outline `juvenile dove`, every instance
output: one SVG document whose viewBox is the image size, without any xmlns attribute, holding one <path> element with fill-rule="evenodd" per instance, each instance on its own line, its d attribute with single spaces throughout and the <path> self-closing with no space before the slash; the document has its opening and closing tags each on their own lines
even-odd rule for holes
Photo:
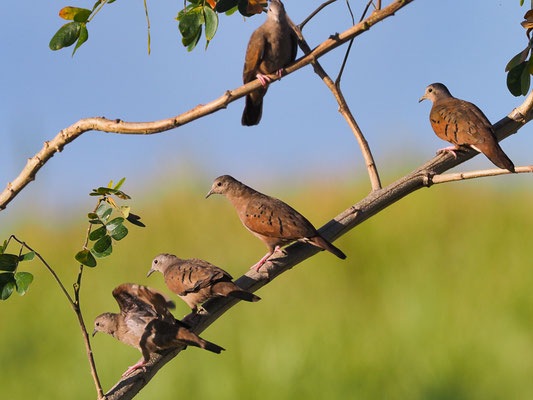
<svg viewBox="0 0 533 400">
<path fill-rule="evenodd" d="M 258 270 L 273 253 L 281 247 L 295 241 L 302 241 L 328 251 L 342 259 L 346 258 L 345 254 L 326 240 L 320 234 L 306 218 L 284 202 L 256 191 L 228 175 L 217 177 L 205 198 L 213 194 L 223 194 L 232 202 L 243 225 L 256 236 L 264 242 L 268 249 L 268 253 L 256 264 L 252 267 Z"/>
<path fill-rule="evenodd" d="M 110 313 L 104 313 L 95 318 L 93 336 L 100 331 L 109 334 L 124 343 L 140 350 L 143 357 L 138 363 L 130 367 L 123 375 L 124 376 L 136 369 L 144 366 L 150 360 L 150 354 L 158 351 L 183 345 L 195 346 L 219 354 L 223 348 L 201 338 L 188 329 L 188 325 L 176 320 L 170 312 L 168 308 L 175 308 L 175 304 L 156 290 L 147 287 L 134 284 L 122 284 L 114 289 L 112 293 L 120 308 L 120 314 Z"/>
<path fill-rule="evenodd" d="M 428 98 L 434 103 L 430 112 L 431 126 L 438 137 L 455 145 L 440 150 L 437 152 L 450 152 L 456 157 L 455 150 L 459 150 L 460 146 L 470 147 L 486 155 L 489 160 L 500 168 L 514 172 L 514 165 L 501 148 L 495 136 L 492 125 L 480 109 L 472 103 L 453 97 L 445 85 L 435 82 L 427 87 L 424 95 L 418 102 Z"/>
<path fill-rule="evenodd" d="M 148 277 L 155 271 L 161 272 L 164 276 L 165 282 L 168 288 L 186 302 L 191 309 L 193 313 L 197 313 L 198 305 L 210 298 L 218 296 L 228 297 L 228 296 L 251 302 L 260 301 L 259 297 L 242 289 L 232 282 L 232 276 L 222 269 L 203 260 L 197 259 L 182 259 L 170 254 L 159 254 L 152 262 L 152 266 L 148 273 Z"/>
<path fill-rule="evenodd" d="M 241 121 L 242 125 L 249 126 L 257 125 L 260 121 L 262 114 L 263 97 L 265 96 L 270 78 L 265 75 L 276 72 L 281 77 L 283 68 L 295 61 L 297 50 L 297 39 L 289 24 L 283 4 L 278 0 L 272 0 L 268 9 L 266 22 L 255 30 L 250 38 L 246 53 L 243 75 L 243 80 L 245 84 L 258 78 L 263 87 L 247 95 L 245 106 Z"/>
</svg>

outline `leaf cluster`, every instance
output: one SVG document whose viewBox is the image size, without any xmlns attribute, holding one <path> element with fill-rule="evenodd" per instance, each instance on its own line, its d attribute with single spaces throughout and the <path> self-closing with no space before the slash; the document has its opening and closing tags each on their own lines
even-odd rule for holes
<svg viewBox="0 0 533 400">
<path fill-rule="evenodd" d="M 530 55 L 533 44 L 531 33 L 533 30 L 533 0 L 531 2 L 531 9 L 527 11 L 521 24 L 526 31 L 526 35 L 528 39 L 528 44 L 525 49 L 518 53 L 510 60 L 506 66 L 505 71 L 508 72 L 507 77 L 507 86 L 509 91 L 515 96 L 526 95 L 529 91 L 531 80 L 531 75 L 533 75 L 533 59 Z M 524 5 L 524 0 L 520 0 L 520 5 Z"/>
<path fill-rule="evenodd" d="M 22 245 L 19 254 L 10 254 L 5 252 L 9 243 L 6 239 L 0 247 L 0 300 L 7 300 L 15 290 L 21 296 L 25 294 L 33 280 L 33 276 L 31 273 L 18 271 L 19 263 L 26 261 L 30 261 L 34 259 L 35 255 L 34 251 L 21 255 L 23 247 Z"/>
<path fill-rule="evenodd" d="M 131 197 L 119 189 L 125 181 L 125 177 L 113 187 L 113 180 L 109 183 L 108 187 L 100 187 L 94 190 L 88 195 L 100 197 L 96 207 L 93 212 L 88 213 L 88 221 L 90 225 L 88 237 L 88 241 L 92 241 L 92 248 L 86 247 L 75 255 L 75 259 L 83 265 L 94 268 L 97 264 L 96 258 L 105 258 L 112 254 L 113 246 L 119 241 L 125 238 L 129 233 L 128 229 L 124 224 L 125 220 L 136 226 L 145 227 L 144 223 L 141 222 L 139 216 L 131 212 L 131 207 L 127 205 L 119 206 L 112 196 L 122 200 L 127 200 Z"/>
</svg>

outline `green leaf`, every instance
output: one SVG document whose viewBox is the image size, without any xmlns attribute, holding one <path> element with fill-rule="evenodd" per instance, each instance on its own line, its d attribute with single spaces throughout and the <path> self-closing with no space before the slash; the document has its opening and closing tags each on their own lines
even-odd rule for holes
<svg viewBox="0 0 533 400">
<path fill-rule="evenodd" d="M 202 26 L 200 26 L 198 30 L 197 35 L 193 40 L 193 41 L 188 44 L 187 49 L 188 52 L 192 51 L 196 46 L 201 36 L 202 32 Z"/>
<path fill-rule="evenodd" d="M 120 188 L 123 184 L 126 179 L 124 176 L 114 187 L 113 189 L 117 190 L 120 189 Z"/>
<path fill-rule="evenodd" d="M 97 263 L 94 257 L 89 250 L 85 249 L 75 254 L 75 259 L 82 264 L 89 267 L 96 267 Z"/>
<path fill-rule="evenodd" d="M 519 64 L 509 71 L 507 75 L 507 86 L 510 92 L 515 96 L 520 96 L 522 93 L 522 89 L 521 76 L 528 63 L 524 62 Z"/>
<path fill-rule="evenodd" d="M 70 46 L 75 43 L 78 38 L 80 34 L 80 30 L 81 24 L 78 22 L 72 22 L 62 26 L 56 33 L 52 38 L 49 44 L 49 48 L 54 51 L 61 49 L 61 48 Z"/>
<path fill-rule="evenodd" d="M 112 212 L 112 208 L 106 203 L 102 202 L 98 208 L 97 207 L 96 213 L 101 220 L 105 220 Z"/>
<path fill-rule="evenodd" d="M 94 224 L 103 224 L 103 222 L 98 219 L 94 220 L 89 220 L 89 223 Z"/>
<path fill-rule="evenodd" d="M 122 217 L 116 217 L 107 224 L 107 230 L 111 232 L 115 230 L 118 226 L 122 225 L 125 219 Z"/>
<path fill-rule="evenodd" d="M 99 253 L 94 250 L 94 247 L 91 251 L 91 253 L 97 258 L 104 258 L 108 256 L 112 253 L 113 246 L 109 246 L 104 252 L 100 253 Z"/>
<path fill-rule="evenodd" d="M 215 11 L 220 12 L 225 12 L 237 6 L 239 2 L 239 0 L 219 0 L 216 5 L 215 10 Z"/>
<path fill-rule="evenodd" d="M 6 241 L 8 240 L 4 240 L 3 245 L 0 246 L 0 254 L 3 254 L 5 251 L 7 247 L 8 242 Z"/>
<path fill-rule="evenodd" d="M 89 238 L 91 241 L 95 241 L 100 239 L 101 238 L 107 233 L 106 226 L 103 226 L 93 231 L 89 234 Z"/>
<path fill-rule="evenodd" d="M 97 194 L 102 195 L 106 195 L 113 194 L 117 191 L 111 188 L 105 187 L 100 187 L 97 189 L 93 189 Z"/>
<path fill-rule="evenodd" d="M 128 233 L 128 228 L 121 224 L 114 229 L 110 233 L 111 237 L 115 240 L 118 241 L 124 238 Z"/>
<path fill-rule="evenodd" d="M 19 261 L 19 259 L 18 255 L 10 254 L 1 254 L 0 257 L 0 271 L 11 271 L 9 272 L 15 271 Z"/>
<path fill-rule="evenodd" d="M 146 227 L 146 225 L 140 221 L 141 217 L 130 212 L 130 213 L 126 219 L 131 223 L 134 225 L 141 227 Z"/>
<path fill-rule="evenodd" d="M 0 298 L 1 300 L 5 300 L 10 297 L 13 292 L 16 288 L 16 284 L 15 282 L 14 275 L 11 273 L 4 273 L 0 274 Z"/>
<path fill-rule="evenodd" d="M 507 72 L 509 71 L 515 67 L 520 63 L 521 55 L 522 57 L 522 52 L 520 52 L 510 60 L 508 64 L 506 65 L 505 72 Z"/>
<path fill-rule="evenodd" d="M 75 7 L 65 7 L 59 11 L 59 16 L 66 20 L 73 20 L 79 22 L 86 22 L 92 11 L 87 9 Z"/>
<path fill-rule="evenodd" d="M 88 218 L 91 219 L 98 219 L 98 214 L 91 212 L 92 213 L 88 213 Z"/>
<path fill-rule="evenodd" d="M 112 241 L 110 236 L 106 234 L 106 235 L 101 238 L 94 244 L 93 249 L 96 253 L 105 253 L 108 249 L 108 248 L 112 246 Z"/>
<path fill-rule="evenodd" d="M 225 15 L 229 16 L 233 15 L 237 10 L 238 12 L 238 5 L 235 6 L 229 10 L 225 12 Z"/>
<path fill-rule="evenodd" d="M 100 5 L 103 0 L 97 0 L 93 6 L 92 12 L 93 11 Z"/>
<path fill-rule="evenodd" d="M 15 280 L 17 293 L 22 296 L 26 293 L 29 287 L 33 280 L 34 279 L 32 274 L 28 272 L 19 272 L 14 275 Z"/>
<path fill-rule="evenodd" d="M 524 2 L 524 0 L 520 0 L 520 6 L 522 6 Z"/>
<path fill-rule="evenodd" d="M 84 43 L 88 40 L 88 31 L 85 23 L 83 23 L 80 29 L 80 33 L 79 38 L 75 47 L 73 51 L 72 55 L 73 57 L 75 53 L 78 48 Z"/>
<path fill-rule="evenodd" d="M 520 79 L 521 85 L 521 94 L 525 96 L 528 93 L 530 85 L 530 75 L 529 70 L 527 67 L 523 69 Z"/>
<path fill-rule="evenodd" d="M 189 13 L 185 14 L 180 18 L 178 27 L 180 32 L 182 35 L 182 43 L 186 46 L 196 41 L 196 38 L 203 22 L 203 13 L 201 14 L 193 9 Z"/>
<path fill-rule="evenodd" d="M 19 259 L 20 262 L 25 261 L 31 261 L 33 260 L 35 256 L 35 252 L 33 251 L 30 252 L 20 256 Z"/>
<path fill-rule="evenodd" d="M 209 42 L 215 35 L 218 27 L 218 16 L 209 6 L 205 6 L 204 8 L 205 28 L 205 32 L 206 38 Z"/>
</svg>

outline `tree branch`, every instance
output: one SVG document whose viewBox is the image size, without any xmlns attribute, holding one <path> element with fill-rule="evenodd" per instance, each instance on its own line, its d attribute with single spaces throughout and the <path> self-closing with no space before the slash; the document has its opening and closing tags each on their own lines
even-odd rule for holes
<svg viewBox="0 0 533 400">
<path fill-rule="evenodd" d="M 513 174 L 509 171 L 504 169 L 497 168 L 492 169 L 465 172 L 445 174 L 436 175 L 428 178 L 427 187 L 433 184 L 437 184 L 465 180 L 467 180 L 484 177 L 488 177 L 502 175 Z M 526 166 L 515 167 L 515 173 L 533 173 L 533 165 Z"/>
<path fill-rule="evenodd" d="M 114 133 L 148 135 L 170 130 L 178 127 L 227 107 L 227 105 L 259 88 L 261 84 L 257 79 L 232 91 L 227 91 L 221 97 L 204 105 L 200 105 L 180 115 L 171 118 L 158 121 L 141 123 L 125 122 L 119 119 L 111 120 L 101 117 L 83 119 L 63 130 L 53 140 L 45 142 L 44 146 L 34 157 L 30 158 L 21 172 L 13 181 L 8 183 L 5 189 L 0 195 L 0 211 L 5 209 L 8 203 L 14 199 L 22 189 L 35 179 L 36 174 L 52 156 L 63 149 L 66 144 L 70 143 L 85 132 L 92 130 Z M 307 55 L 299 59 L 294 63 L 286 68 L 286 73 L 289 74 L 302 68 L 351 39 L 369 30 L 372 26 L 395 13 L 414 0 L 397 0 L 382 10 L 375 12 L 362 22 L 337 35 L 323 42 Z M 268 75 L 272 81 L 279 80 L 277 74 Z"/>
<path fill-rule="evenodd" d="M 302 30 L 305 25 L 323 9 L 327 6 L 337 1 L 338 0 L 328 0 L 322 4 L 306 18 L 303 22 L 298 25 L 299 29 Z"/>
<path fill-rule="evenodd" d="M 373 191 L 365 198 L 350 207 L 320 228 L 319 231 L 327 240 L 332 241 L 346 233 L 392 204 L 400 200 L 415 191 L 431 185 L 431 178 L 470 159 L 480 153 L 472 150 L 458 152 L 456 159 L 450 154 L 439 154 L 409 174 L 397 180 L 381 190 Z M 254 292 L 294 266 L 316 254 L 319 250 L 314 246 L 297 242 L 284 249 L 286 254 L 279 252 L 274 253 L 263 266 L 259 273 L 252 269 L 236 280 L 236 284 L 246 290 Z M 161 367 L 181 352 L 184 348 L 177 348 L 160 354 L 153 354 L 145 372 L 139 370 L 131 375 L 120 380 L 106 395 L 106 400 L 130 400 L 148 383 Z M 510 114 L 493 125 L 497 138 L 501 140 L 515 133 L 532 118 L 533 96 L 533 90 L 522 105 L 513 110 Z M 202 306 L 206 310 L 195 317 L 191 322 L 192 329 L 195 333 L 199 334 L 214 322 L 229 309 L 236 304 L 239 300 L 226 298 L 216 298 L 210 300 Z"/>
</svg>

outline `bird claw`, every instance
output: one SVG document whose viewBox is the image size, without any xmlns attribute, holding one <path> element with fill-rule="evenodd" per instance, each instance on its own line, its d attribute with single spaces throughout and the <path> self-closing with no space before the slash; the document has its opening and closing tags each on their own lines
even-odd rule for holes
<svg viewBox="0 0 533 400">
<path fill-rule="evenodd" d="M 271 78 L 266 75 L 265 75 L 258 73 L 256 76 L 259 81 L 261 82 L 262 86 L 266 88 L 271 81 Z"/>
<path fill-rule="evenodd" d="M 142 368 L 143 372 L 146 372 L 146 369 L 144 365 L 147 363 L 143 360 L 141 360 L 136 364 L 128 368 L 122 375 L 122 377 L 124 377 L 128 375 L 132 372 L 137 369 Z"/>
<path fill-rule="evenodd" d="M 439 149 L 437 150 L 437 154 L 446 153 L 451 153 L 454 157 L 456 160 L 457 156 L 456 151 L 458 149 L 454 146 L 450 146 L 445 148 Z"/>
<path fill-rule="evenodd" d="M 286 72 L 284 68 L 281 68 L 277 70 L 277 75 L 280 80 L 282 77 Z"/>
</svg>

